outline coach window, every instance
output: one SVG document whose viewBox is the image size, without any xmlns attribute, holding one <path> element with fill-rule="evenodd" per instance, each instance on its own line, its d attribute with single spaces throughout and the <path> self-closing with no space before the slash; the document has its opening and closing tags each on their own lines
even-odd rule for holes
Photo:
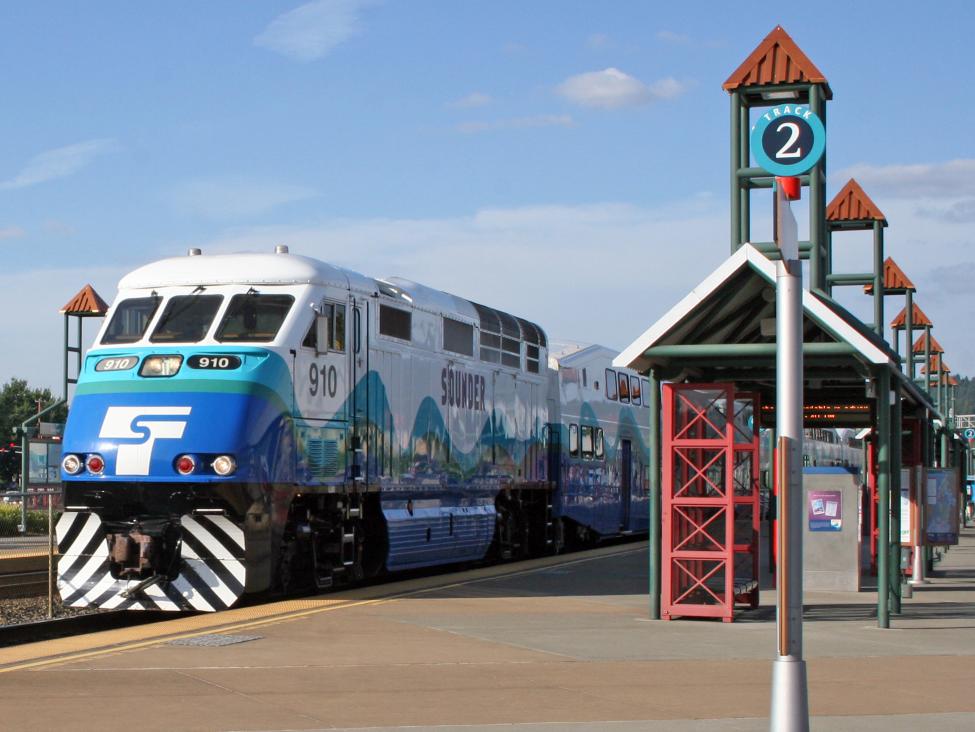
<svg viewBox="0 0 975 732">
<path fill-rule="evenodd" d="M 131 343 L 139 341 L 144 334 L 162 299 L 159 295 L 149 297 L 133 298 L 122 301 L 117 307 L 101 342 L 105 344 L 112 344 Z"/>
<path fill-rule="evenodd" d="M 233 295 L 214 338 L 220 342 L 270 342 L 275 338 L 294 302 L 293 296 L 280 294 L 267 295 L 255 293 Z"/>
<path fill-rule="evenodd" d="M 606 368 L 605 376 L 606 397 L 610 400 L 616 401 L 618 398 L 616 372 Z"/>
<path fill-rule="evenodd" d="M 581 429 L 581 453 L 583 458 L 592 459 L 594 452 L 594 428 L 591 426 L 587 426 L 583 425 Z"/>
<path fill-rule="evenodd" d="M 619 401 L 626 403 L 630 402 L 629 388 L 628 375 L 623 373 L 618 373 L 618 395 Z"/>
<path fill-rule="evenodd" d="M 569 424 L 569 452 L 571 457 L 578 457 L 579 453 L 579 429 L 577 424 Z"/>
<path fill-rule="evenodd" d="M 389 336 L 408 341 L 411 341 L 411 320 L 412 313 L 392 307 L 384 305 L 380 305 L 379 320 L 379 331 L 381 335 Z"/>
<path fill-rule="evenodd" d="M 650 399 L 649 392 L 650 391 L 649 382 L 647 379 L 641 379 L 640 381 L 642 389 L 643 405 L 645 408 L 649 408 L 649 403 Z"/>
<path fill-rule="evenodd" d="M 595 458 L 598 460 L 604 460 L 605 455 L 604 433 L 602 428 L 596 428 L 595 435 Z"/>
<path fill-rule="evenodd" d="M 631 403 L 635 405 L 641 405 L 641 396 L 640 379 L 636 376 L 630 376 L 630 393 Z"/>
<path fill-rule="evenodd" d="M 150 337 L 150 342 L 178 342 L 183 343 L 198 342 L 204 338 L 223 300 L 223 296 L 215 295 L 195 294 L 197 295 L 177 296 L 170 298 L 156 327 Z"/>
<path fill-rule="evenodd" d="M 473 325 L 445 317 L 443 317 L 443 341 L 445 350 L 473 358 L 474 348 Z"/>
</svg>

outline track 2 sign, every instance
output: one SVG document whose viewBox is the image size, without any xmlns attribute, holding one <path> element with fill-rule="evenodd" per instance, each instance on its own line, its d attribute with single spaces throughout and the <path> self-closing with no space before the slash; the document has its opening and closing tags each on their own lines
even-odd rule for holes
<svg viewBox="0 0 975 732">
<path fill-rule="evenodd" d="M 760 167 L 776 176 L 797 176 L 811 169 L 820 159 L 825 149 L 825 129 L 819 117 L 804 105 L 786 104 L 771 108 L 761 115 L 751 133 L 751 146 L 753 154 Z"/>
</svg>

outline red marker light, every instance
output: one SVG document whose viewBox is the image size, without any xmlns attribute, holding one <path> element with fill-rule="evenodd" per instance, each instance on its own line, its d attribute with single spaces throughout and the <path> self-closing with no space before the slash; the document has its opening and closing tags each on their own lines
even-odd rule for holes
<svg viewBox="0 0 975 732">
<path fill-rule="evenodd" d="M 88 471 L 93 474 L 100 474 L 103 472 L 105 465 L 103 458 L 99 455 L 93 454 L 86 459 L 85 464 Z"/>
<path fill-rule="evenodd" d="M 192 456 L 188 455 L 184 455 L 177 458 L 175 465 L 178 473 L 182 475 L 191 475 L 195 470 L 196 466 L 196 462 Z"/>
</svg>

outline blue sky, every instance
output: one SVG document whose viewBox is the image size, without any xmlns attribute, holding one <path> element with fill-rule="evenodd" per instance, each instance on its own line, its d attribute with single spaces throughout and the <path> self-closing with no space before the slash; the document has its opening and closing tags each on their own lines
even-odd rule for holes
<svg viewBox="0 0 975 732">
<path fill-rule="evenodd" d="M 5 112 L 0 118 L 0 305 L 6 313 L 0 382 L 16 376 L 54 387 L 61 379 L 61 306 L 88 281 L 109 301 L 122 274 L 148 261 L 198 246 L 207 251 L 269 250 L 276 243 L 372 275 L 402 275 L 536 320 L 554 337 L 624 347 L 728 256 L 728 98 L 720 84 L 776 24 L 781 24 L 828 78 L 835 95 L 828 108 L 829 199 L 853 174 L 888 217 L 887 252 L 906 270 L 956 373 L 972 374 L 975 356 L 968 325 L 974 316 L 975 145 L 971 137 L 970 34 L 975 8 L 971 3 L 812 3 L 771 11 L 769 2 L 716 3 L 394 0 L 323 0 L 319 2 L 97 3 L 4 3 L 0 10 L 6 40 L 0 47 Z M 860 236 L 846 235 L 837 254 L 838 270 L 865 270 L 870 247 Z M 840 299 L 869 319 L 870 302 L 846 289 Z M 766 216 L 758 216 L 754 239 L 768 239 Z M 888 298 L 888 322 L 903 302 Z"/>
</svg>

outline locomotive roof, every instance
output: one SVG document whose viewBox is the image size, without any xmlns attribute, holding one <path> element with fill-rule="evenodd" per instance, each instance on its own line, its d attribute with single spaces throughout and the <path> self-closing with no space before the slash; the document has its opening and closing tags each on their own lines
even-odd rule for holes
<svg viewBox="0 0 975 732">
<path fill-rule="evenodd" d="M 480 329 L 514 338 L 520 338 L 531 343 L 547 346 L 547 337 L 543 329 L 535 323 L 499 310 L 399 277 L 388 277 L 377 282 L 381 291 L 384 284 L 392 285 L 402 293 L 408 296 L 416 307 L 446 314 L 456 314 L 473 321 L 479 324 Z"/>
<path fill-rule="evenodd" d="M 407 302 L 419 308 L 445 314 L 452 314 L 479 324 L 480 329 L 545 345 L 546 335 L 538 325 L 512 315 L 406 279 L 394 277 L 378 280 L 308 257 L 292 254 L 286 252 L 203 255 L 196 253 L 181 257 L 172 257 L 147 264 L 125 275 L 119 283 L 119 290 L 149 289 L 171 286 L 216 285 L 327 285 L 373 293 L 378 292 Z"/>
<path fill-rule="evenodd" d="M 124 276 L 119 284 L 119 289 L 144 289 L 169 286 L 243 284 L 289 285 L 300 284 L 333 285 L 345 288 L 352 286 L 375 291 L 375 282 L 357 273 L 307 257 L 286 253 L 242 253 L 236 254 L 193 255 L 163 259 L 143 266 Z"/>
</svg>

